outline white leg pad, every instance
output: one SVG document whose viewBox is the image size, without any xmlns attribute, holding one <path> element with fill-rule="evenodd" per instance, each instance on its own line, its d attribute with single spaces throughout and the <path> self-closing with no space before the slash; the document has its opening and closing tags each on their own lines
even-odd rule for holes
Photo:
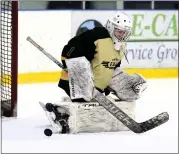
<svg viewBox="0 0 179 154">
<path fill-rule="evenodd" d="M 125 131 L 130 130 L 125 126 L 112 115 L 101 106 L 100 107 L 99 103 L 94 102 L 86 103 L 64 102 L 60 102 L 58 103 L 54 103 L 56 104 L 64 106 L 69 108 L 70 116 L 69 121 L 70 133 L 74 133 L 72 134 L 79 133 L 89 133 L 104 132 L 108 132 Z M 132 102 L 118 101 L 119 102 L 114 102 L 117 106 L 132 118 L 135 120 L 135 116 L 136 102 Z"/>
</svg>

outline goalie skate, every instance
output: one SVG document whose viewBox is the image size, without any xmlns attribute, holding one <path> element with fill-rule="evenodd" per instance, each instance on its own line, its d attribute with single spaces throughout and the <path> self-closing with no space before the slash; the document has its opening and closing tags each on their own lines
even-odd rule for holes
<svg viewBox="0 0 179 154">
<path fill-rule="evenodd" d="M 63 106 L 58 106 L 54 104 L 50 103 L 45 104 L 41 102 L 39 102 L 39 103 L 44 111 L 53 129 L 52 133 L 60 133 L 64 134 L 65 133 L 69 133 L 69 128 L 68 123 L 69 113 L 67 109 Z"/>
</svg>

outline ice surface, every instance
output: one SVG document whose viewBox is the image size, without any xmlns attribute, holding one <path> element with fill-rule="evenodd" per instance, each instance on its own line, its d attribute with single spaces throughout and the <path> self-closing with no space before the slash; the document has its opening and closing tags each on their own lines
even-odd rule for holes
<svg viewBox="0 0 179 154">
<path fill-rule="evenodd" d="M 166 123 L 154 129 L 143 134 L 138 135 L 129 131 L 125 132 L 103 133 L 86 134 L 66 135 L 62 135 L 56 134 L 50 137 L 51 138 L 44 136 L 43 131 L 46 127 L 49 127 L 49 123 L 38 103 L 40 101 L 49 102 L 57 101 L 66 94 L 62 90 L 57 87 L 57 83 L 49 84 L 41 84 L 19 85 L 18 94 L 18 119 L 13 119 L 3 120 L 2 125 L 2 152 L 18 152 L 29 153 L 33 152 L 50 153 L 57 152 L 55 153 L 68 152 L 74 153 L 77 152 L 100 152 L 111 153 L 115 152 L 120 153 L 134 153 L 139 152 L 146 153 L 159 152 L 161 153 L 178 152 L 178 79 L 152 79 L 148 81 L 149 85 L 147 90 L 144 92 L 142 97 L 137 102 L 137 113 L 136 117 L 138 122 L 144 121 L 162 112 L 167 111 L 170 116 L 170 120 Z"/>
</svg>

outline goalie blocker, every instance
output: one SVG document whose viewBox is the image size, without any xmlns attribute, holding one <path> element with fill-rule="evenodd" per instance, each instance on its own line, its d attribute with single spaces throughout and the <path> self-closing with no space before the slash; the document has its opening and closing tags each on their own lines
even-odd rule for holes
<svg viewBox="0 0 179 154">
<path fill-rule="evenodd" d="M 87 102 L 83 103 L 73 102 L 73 103 L 69 101 L 65 102 L 64 100 L 70 100 L 67 98 L 63 98 L 63 102 L 59 102 L 53 103 L 51 103 L 61 107 L 65 107 L 68 111 L 69 115 L 69 120 L 68 118 L 67 123 L 69 127 L 69 133 L 73 134 L 80 133 L 87 133 L 106 132 L 110 132 L 125 131 L 130 130 L 118 120 L 99 104 L 100 103 L 94 102 Z M 135 119 L 135 111 L 136 103 L 134 102 L 116 101 L 116 102 L 109 96 L 107 96 L 110 100 L 120 108 L 132 118 Z M 60 127 L 60 124 L 58 129 L 52 125 L 53 129 L 53 132 L 59 132 L 59 130 L 61 126 Z"/>
</svg>

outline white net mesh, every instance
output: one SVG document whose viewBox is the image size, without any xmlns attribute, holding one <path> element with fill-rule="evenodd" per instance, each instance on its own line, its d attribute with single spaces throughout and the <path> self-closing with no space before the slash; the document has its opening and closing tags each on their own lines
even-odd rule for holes
<svg viewBox="0 0 179 154">
<path fill-rule="evenodd" d="M 0 44 L 1 48 L 0 52 L 1 62 L 0 68 L 1 72 L 0 71 L 1 81 L 1 100 L 4 102 L 11 99 L 11 58 L 12 58 L 11 54 L 11 50 L 12 40 L 11 33 L 12 23 L 11 25 L 12 17 L 12 13 L 11 11 L 12 7 L 12 3 L 7 1 L 5 2 L 2 1 L 1 4 L 1 16 L 0 20 L 1 24 L 1 31 Z M 11 105 L 10 101 L 7 101 L 10 103 L 3 103 L 3 106 L 9 109 L 10 109 Z"/>
</svg>

